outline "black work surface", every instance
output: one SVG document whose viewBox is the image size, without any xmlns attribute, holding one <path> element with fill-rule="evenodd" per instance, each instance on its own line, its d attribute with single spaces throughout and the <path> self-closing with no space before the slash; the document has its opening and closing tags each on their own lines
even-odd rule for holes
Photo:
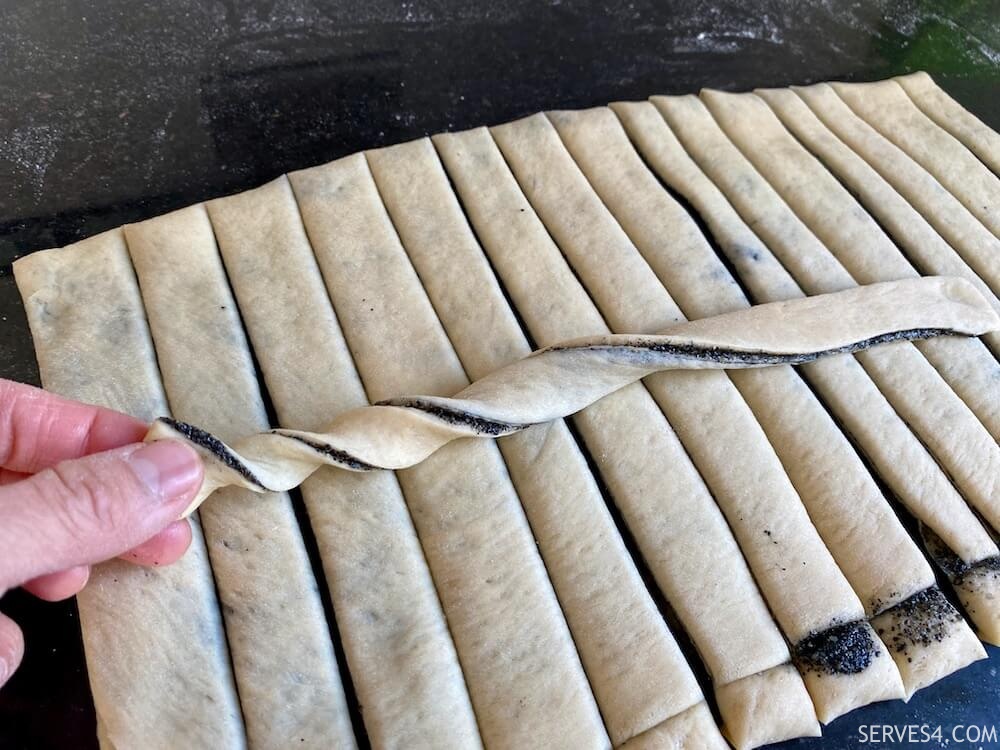
<svg viewBox="0 0 1000 750">
<path fill-rule="evenodd" d="M 174 0 L 169 6 L 123 0 L 33 3 L 0 1 L 0 338 L 0 377 L 38 383 L 34 355 L 9 263 L 29 251 L 70 243 L 108 228 L 262 183 L 284 172 L 324 162 L 355 151 L 445 130 L 498 123 L 542 109 L 580 107 L 660 93 L 688 93 L 706 86 L 733 90 L 835 79 L 868 80 L 922 68 L 930 71 L 946 90 L 996 129 L 1000 122 L 1000 12 L 996 1 L 802 2 L 558 2 L 367 2 Z M 3 609 L 26 629 L 28 651 L 22 669 L 0 693 L 0 748 L 96 748 L 95 727 L 74 603 L 43 604 L 15 591 L 2 600 Z M 870 725 L 941 727 L 941 739 L 920 747 L 1000 747 L 998 742 L 963 742 L 952 730 L 965 724 L 1000 728 L 1000 651 L 992 647 L 989 658 L 919 693 L 913 700 L 866 707 L 830 725 L 823 739 L 786 743 L 787 748 L 843 748 L 865 746 L 910 747 L 909 743 L 875 739 Z"/>
</svg>

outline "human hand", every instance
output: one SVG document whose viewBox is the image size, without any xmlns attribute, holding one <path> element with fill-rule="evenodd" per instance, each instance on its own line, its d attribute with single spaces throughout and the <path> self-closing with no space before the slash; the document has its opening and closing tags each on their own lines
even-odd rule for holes
<svg viewBox="0 0 1000 750">
<path fill-rule="evenodd" d="M 76 403 L 26 385 L 0 380 L 0 595 L 18 585 L 44 600 L 55 601 L 76 595 L 87 583 L 91 564 L 117 557 L 142 565 L 163 565 L 176 561 L 191 543 L 191 528 L 186 520 L 177 520 L 199 489 L 204 475 L 198 454 L 181 442 L 165 441 L 145 445 L 140 442 L 148 426 L 140 421 L 114 411 Z M 23 637 L 17 625 L 0 612 L 0 687 L 10 677 L 23 656 Z"/>
</svg>

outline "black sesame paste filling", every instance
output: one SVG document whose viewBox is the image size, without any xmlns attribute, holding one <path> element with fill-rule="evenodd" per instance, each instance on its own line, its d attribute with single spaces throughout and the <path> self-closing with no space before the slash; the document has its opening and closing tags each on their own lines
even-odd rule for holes
<svg viewBox="0 0 1000 750">
<path fill-rule="evenodd" d="M 1000 577 L 1000 556 L 991 556 L 972 563 L 962 560 L 935 532 L 925 525 L 921 524 L 920 531 L 931 556 L 955 587 L 974 586 L 981 577 Z"/>
<path fill-rule="evenodd" d="M 827 675 L 840 675 L 857 674 L 868 668 L 879 654 L 871 631 L 866 621 L 860 620 L 839 625 L 811 634 L 795 645 L 793 650 L 795 662 L 801 669 Z"/>
<path fill-rule="evenodd" d="M 237 459 L 225 445 L 217 438 L 207 431 L 184 422 L 160 416 L 160 421 L 174 429 L 192 443 L 210 452 L 222 463 L 240 475 L 248 482 L 261 489 L 267 489 L 263 484 L 244 463 Z"/>
<path fill-rule="evenodd" d="M 942 328 L 917 328 L 885 333 L 843 346 L 819 351 L 799 353 L 778 353 L 761 350 L 742 350 L 684 344 L 637 340 L 633 343 L 616 346 L 607 345 L 557 346 L 550 347 L 544 351 L 560 351 L 578 348 L 642 349 L 659 353 L 673 354 L 687 358 L 724 364 L 760 365 L 799 364 L 810 362 L 825 356 L 857 352 L 877 345 L 896 341 L 921 339 L 944 335 L 956 335 L 954 330 Z"/>
<path fill-rule="evenodd" d="M 293 439 L 306 445 L 317 452 L 332 459 L 339 464 L 357 471 L 373 471 L 383 468 L 360 460 L 343 450 L 335 448 L 329 445 L 313 441 L 297 435 L 293 435 L 282 433 L 277 433 L 283 437 Z"/>
<path fill-rule="evenodd" d="M 479 435 L 486 435 L 495 437 L 508 435 L 524 429 L 530 425 L 513 424 L 492 420 L 459 410 L 445 407 L 418 399 L 402 398 L 380 401 L 377 405 L 386 405 L 416 409 L 432 415 L 449 424 L 467 427 Z"/>
<path fill-rule="evenodd" d="M 933 586 L 915 594 L 887 611 L 886 626 L 877 628 L 878 634 L 893 652 L 904 655 L 910 660 L 910 650 L 914 647 L 927 647 L 944 640 L 950 635 L 952 626 L 963 618 L 937 587 Z"/>
</svg>

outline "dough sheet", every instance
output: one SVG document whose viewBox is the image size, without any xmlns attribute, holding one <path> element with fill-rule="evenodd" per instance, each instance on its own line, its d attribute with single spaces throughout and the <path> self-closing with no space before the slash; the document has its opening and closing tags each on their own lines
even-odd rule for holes
<svg viewBox="0 0 1000 750">
<path fill-rule="evenodd" d="M 841 263 L 854 282 L 863 284 L 915 277 L 919 275 L 873 218 L 823 165 L 800 145 L 761 99 L 753 94 L 734 94 L 705 90 L 700 96 L 724 132 L 804 223 Z M 917 347 L 986 427 L 995 441 L 1000 435 L 1000 363 L 982 342 L 972 339 L 919 342 Z"/>
<path fill-rule="evenodd" d="M 939 126 L 914 103 L 897 81 L 891 79 L 870 83 L 831 83 L 832 87 L 851 109 L 904 151 L 915 161 L 923 167 L 963 204 L 967 210 L 995 235 L 1000 235 L 1000 179 L 956 138 Z"/>
<path fill-rule="evenodd" d="M 863 621 L 864 609 L 824 545 L 753 414 L 725 373 L 678 372 L 650 375 L 644 381 L 675 430 L 721 508 L 779 625 L 794 647 L 810 635 L 841 623 Z M 503 152 L 529 200 L 612 328 L 629 330 L 658 329 L 684 316 L 586 180 L 543 114 L 492 129 Z M 834 705 L 826 702 L 824 689 L 812 693 L 820 720 L 829 721 L 849 709 L 878 699 L 902 696 L 902 686 L 883 645 L 863 622 L 862 648 L 869 650 L 863 674 L 881 673 L 878 680 L 853 695 L 854 704 L 838 699 Z M 643 303 L 632 308 L 614 306 L 634 293 Z M 580 207 L 574 216 L 559 210 L 560 200 Z M 819 685 L 824 687 L 836 682 L 829 678 Z M 614 275 L 602 271 L 614 267 Z"/>
<path fill-rule="evenodd" d="M 703 701 L 701 690 L 632 561 L 587 463 L 562 420 L 536 426 L 498 442 L 566 617 L 613 744 L 618 746 Z M 470 378 L 477 379 L 527 354 L 531 349 L 471 230 L 429 138 L 367 154 L 376 182 L 409 256 Z M 641 661 L 632 658 L 635 653 L 645 654 Z M 420 184 L 419 192 L 408 188 Z"/>
<path fill-rule="evenodd" d="M 187 439 L 206 457 L 206 485 L 194 504 L 192 550 L 174 567 L 146 570 L 115 561 L 97 567 L 79 602 L 100 745 L 107 749 L 277 747 L 482 748 L 746 748 L 820 733 L 820 724 L 871 701 L 908 696 L 985 655 L 980 639 L 1000 644 L 1000 330 L 1000 137 L 920 73 L 880 82 L 651 98 L 575 112 L 558 111 L 362 153 L 20 260 L 14 266 L 47 389 L 154 420 L 148 439 Z M 937 587 L 951 586 L 965 618 Z M 917 519 L 915 536 L 897 512 Z"/>
<path fill-rule="evenodd" d="M 950 275 L 964 278 L 976 285 L 995 309 L 1000 310 L 1000 300 L 986 283 L 903 196 L 860 156 L 823 124 L 799 95 L 789 89 L 758 89 L 754 93 L 764 100 L 793 136 L 807 148 L 839 179 L 892 236 L 909 261 L 922 273 Z M 1000 354 L 1000 334 L 990 333 L 983 337 L 995 354 Z M 897 262 L 893 267 L 895 273 L 906 273 L 905 267 Z"/>
<path fill-rule="evenodd" d="M 996 294 L 1000 295 L 1000 240 L 969 212 L 964 205 L 909 156 L 852 111 L 828 83 L 791 88 L 827 127 L 867 162 L 909 202 L 973 268 Z"/>
</svg>

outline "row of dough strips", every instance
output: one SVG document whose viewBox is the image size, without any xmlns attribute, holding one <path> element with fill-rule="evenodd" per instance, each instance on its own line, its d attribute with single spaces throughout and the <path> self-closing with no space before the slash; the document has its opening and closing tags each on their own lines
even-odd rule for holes
<svg viewBox="0 0 1000 750">
<path fill-rule="evenodd" d="M 904 697 L 987 655 L 980 640 L 1000 644 L 1000 363 L 1000 335 L 894 343 L 793 368 L 659 373 L 614 393 L 572 417 L 500 439 L 454 442 L 410 470 L 363 474 L 321 469 L 294 496 L 222 490 L 199 510 L 194 546 L 178 565 L 147 571 L 112 562 L 98 570 L 78 601 L 100 737 L 105 748 L 350 747 L 421 748 L 746 748 L 820 733 L 820 725 L 865 704 Z M 964 277 L 1000 309 L 1000 138 L 921 74 L 879 82 L 651 98 L 580 111 L 559 111 L 360 153 L 282 177 L 254 190 L 190 207 L 22 259 L 15 267 L 46 388 L 150 419 L 166 414 L 199 425 L 228 441 L 277 425 L 313 431 L 346 409 L 406 393 L 448 395 L 539 346 L 606 331 L 637 333 L 766 302 L 926 274 Z"/>
</svg>

